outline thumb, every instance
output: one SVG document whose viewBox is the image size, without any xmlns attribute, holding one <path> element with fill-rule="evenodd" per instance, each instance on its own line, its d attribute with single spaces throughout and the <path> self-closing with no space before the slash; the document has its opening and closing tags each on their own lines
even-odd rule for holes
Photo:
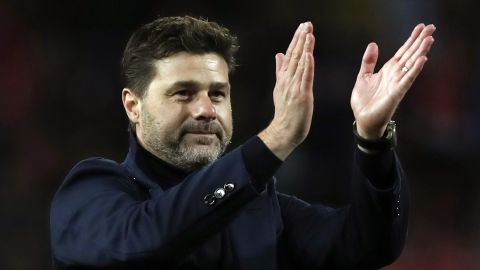
<svg viewBox="0 0 480 270">
<path fill-rule="evenodd" d="M 372 42 L 367 47 L 362 59 L 362 61 L 360 69 L 358 76 L 365 76 L 363 75 L 374 73 L 375 66 L 378 58 L 378 47 L 376 43 Z"/>
<path fill-rule="evenodd" d="M 276 67 L 276 74 L 278 78 L 278 74 L 281 69 L 283 62 L 284 55 L 282 53 L 278 53 L 275 55 Z"/>
</svg>

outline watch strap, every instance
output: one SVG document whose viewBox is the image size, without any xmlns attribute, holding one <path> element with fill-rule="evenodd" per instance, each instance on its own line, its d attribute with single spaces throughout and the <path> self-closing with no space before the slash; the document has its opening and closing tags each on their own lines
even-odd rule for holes
<svg viewBox="0 0 480 270">
<path fill-rule="evenodd" d="M 353 131 L 356 143 L 363 148 L 372 151 L 383 151 L 389 149 L 393 149 L 397 144 L 396 125 L 395 121 L 389 121 L 386 128 L 385 132 L 382 137 L 372 140 L 366 139 L 360 136 L 357 131 L 356 120 L 353 123 Z"/>
</svg>

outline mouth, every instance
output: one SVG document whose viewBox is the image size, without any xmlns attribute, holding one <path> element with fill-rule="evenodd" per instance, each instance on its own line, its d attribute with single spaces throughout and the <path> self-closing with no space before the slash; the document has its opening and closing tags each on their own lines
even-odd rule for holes
<svg viewBox="0 0 480 270">
<path fill-rule="evenodd" d="M 210 145 L 217 144 L 220 140 L 217 135 L 217 134 L 213 133 L 197 132 L 188 132 L 184 134 L 184 139 L 189 143 L 196 145 L 206 145 L 204 146 Z"/>
<path fill-rule="evenodd" d="M 188 131 L 184 132 L 184 135 L 196 136 L 201 137 L 216 137 L 219 139 L 221 139 L 221 134 L 218 132 L 211 131 L 205 130 L 186 130 Z"/>
<path fill-rule="evenodd" d="M 217 137 L 217 134 L 213 133 L 196 132 L 186 132 L 185 135 L 196 136 L 214 137 Z"/>
<path fill-rule="evenodd" d="M 220 134 L 215 132 L 210 131 L 196 130 L 185 131 L 184 135 L 198 136 L 209 137 L 218 137 L 220 140 Z"/>
<path fill-rule="evenodd" d="M 223 140 L 224 135 L 220 124 L 214 122 L 210 123 L 187 122 L 182 128 L 181 132 L 181 136 L 190 141 L 203 144 L 209 144 Z"/>
</svg>

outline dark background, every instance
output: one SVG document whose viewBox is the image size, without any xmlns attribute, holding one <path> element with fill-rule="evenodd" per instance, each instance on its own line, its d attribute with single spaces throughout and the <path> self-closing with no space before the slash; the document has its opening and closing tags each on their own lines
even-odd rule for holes
<svg viewBox="0 0 480 270">
<path fill-rule="evenodd" d="M 348 191 L 353 152 L 351 125 L 353 118 L 349 104 L 350 95 L 365 47 L 371 41 L 376 41 L 380 48 L 379 68 L 392 55 L 408 36 L 412 28 L 420 21 L 437 25 L 436 40 L 425 69 L 403 102 L 396 116 L 399 136 L 398 152 L 410 182 L 413 203 L 408 242 L 400 260 L 385 269 L 478 269 L 480 265 L 480 197 L 479 170 L 480 164 L 480 58 L 478 8 L 474 1 L 460 0 L 335 1 L 289 0 L 247 2 L 243 1 L 66 1 L 0 0 L 0 269 L 51 269 L 49 245 L 49 205 L 55 191 L 70 168 L 79 160 L 92 156 L 102 156 L 121 161 L 127 150 L 127 121 L 121 105 L 119 63 L 125 43 L 134 29 L 158 16 L 190 14 L 219 22 L 238 35 L 241 46 L 238 57 L 240 66 L 231 78 L 235 124 L 234 147 L 266 127 L 273 114 L 272 91 L 274 84 L 274 54 L 285 50 L 299 22 L 311 20 L 315 27 L 316 41 L 315 110 L 312 129 L 305 143 L 289 158 L 278 174 L 280 190 L 300 197 L 310 202 L 339 206 L 348 203 Z"/>
</svg>

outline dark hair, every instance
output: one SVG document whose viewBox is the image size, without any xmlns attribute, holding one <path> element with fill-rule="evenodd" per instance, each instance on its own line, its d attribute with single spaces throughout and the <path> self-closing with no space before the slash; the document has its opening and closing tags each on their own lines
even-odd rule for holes
<svg viewBox="0 0 480 270">
<path fill-rule="evenodd" d="M 186 52 L 196 54 L 201 54 L 215 52 L 224 58 L 228 65 L 229 71 L 233 71 L 236 66 L 234 56 L 238 49 L 238 45 L 237 38 L 231 34 L 229 30 L 214 22 L 210 22 L 205 19 L 199 19 L 188 16 L 182 17 L 167 17 L 159 18 L 139 28 L 130 38 L 123 53 L 122 66 L 122 70 L 126 85 L 126 87 L 131 89 L 138 97 L 143 97 L 151 81 L 155 75 L 156 70 L 154 65 L 155 61 L 165 58 L 180 52 Z"/>
</svg>

